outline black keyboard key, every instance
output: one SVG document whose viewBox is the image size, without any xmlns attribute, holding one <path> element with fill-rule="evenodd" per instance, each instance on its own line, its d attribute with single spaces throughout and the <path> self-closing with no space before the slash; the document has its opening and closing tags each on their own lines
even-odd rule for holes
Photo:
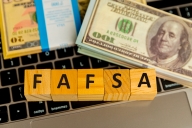
<svg viewBox="0 0 192 128">
<path fill-rule="evenodd" d="M 41 101 L 39 102 L 28 102 L 29 111 L 30 117 L 38 116 L 46 114 L 45 103 L 46 102 Z"/>
<path fill-rule="evenodd" d="M 174 82 L 163 79 L 161 79 L 162 85 L 163 85 L 163 89 L 166 90 L 178 88 L 183 87 L 181 84 L 175 83 Z"/>
<path fill-rule="evenodd" d="M 16 70 L 14 69 L 11 70 L 3 71 L 0 73 L 1 75 L 1 82 L 2 86 L 10 85 L 15 84 L 17 84 L 18 81 L 17 80 Z"/>
<path fill-rule="evenodd" d="M 19 79 L 22 84 L 24 81 L 24 73 L 26 69 L 35 69 L 35 67 L 33 66 L 26 66 L 28 67 L 23 67 L 18 69 L 19 73 Z"/>
<path fill-rule="evenodd" d="M 163 8 L 167 7 L 180 5 L 189 3 L 192 1 L 188 0 L 176 0 L 172 1 L 164 0 L 152 0 L 152 3 L 151 0 L 150 1 L 150 3 L 148 0 L 147 5 L 157 8 Z"/>
<path fill-rule="evenodd" d="M 105 68 L 108 69 L 120 69 L 117 67 L 111 67 L 109 68 Z"/>
<path fill-rule="evenodd" d="M 54 60 L 55 58 L 55 51 L 46 51 L 48 52 L 44 52 L 39 54 L 40 56 L 40 61 L 45 61 Z"/>
<path fill-rule="evenodd" d="M 1 108 L 0 106 L 0 123 L 4 123 L 9 121 L 8 120 L 7 107 L 6 106 L 2 106 Z"/>
<path fill-rule="evenodd" d="M 20 65 L 19 60 L 19 58 L 15 58 L 11 59 L 3 60 L 4 66 L 5 68 L 9 68 L 13 67 L 18 66 Z"/>
<path fill-rule="evenodd" d="M 0 58 L 0 70 L 2 68 L 1 63 L 1 55 Z"/>
<path fill-rule="evenodd" d="M 65 60 L 57 61 L 55 63 L 55 69 L 71 69 L 72 68 L 71 63 L 69 59 Z"/>
<path fill-rule="evenodd" d="M 156 77 L 157 88 L 157 92 L 161 92 L 161 86 L 160 88 L 159 78 Z"/>
<path fill-rule="evenodd" d="M 73 109 L 78 108 L 89 106 L 92 106 L 93 105 L 105 103 L 104 101 L 72 101 L 71 104 Z"/>
<path fill-rule="evenodd" d="M 80 56 L 82 57 L 73 58 L 73 62 L 75 70 L 76 69 L 86 69 L 90 68 L 89 62 L 89 58 L 86 56 Z"/>
<path fill-rule="evenodd" d="M 11 88 L 12 92 L 12 97 L 14 102 L 19 101 L 26 100 L 26 99 L 24 95 L 24 85 L 20 85 L 18 86 L 14 86 Z"/>
<path fill-rule="evenodd" d="M 47 102 L 48 106 L 48 109 L 49 113 L 59 112 L 60 111 L 69 110 L 70 106 L 69 108 L 69 102 L 57 102 L 49 101 Z"/>
<path fill-rule="evenodd" d="M 73 56 L 73 47 L 69 47 L 71 48 L 66 48 L 57 50 L 58 57 L 61 58 L 66 57 Z"/>
<path fill-rule="evenodd" d="M 168 12 L 172 14 L 179 15 L 177 9 L 170 9 L 168 10 L 163 10 L 167 12 Z"/>
<path fill-rule="evenodd" d="M 4 88 L 0 89 L 0 96 L 1 94 L 0 99 L 0 105 L 3 104 L 10 103 L 11 99 L 10 98 L 10 93 L 9 88 Z"/>
<path fill-rule="evenodd" d="M 2 53 L 2 42 L 0 38 L 0 53 Z"/>
<path fill-rule="evenodd" d="M 27 118 L 26 104 L 24 103 L 20 103 L 16 104 L 13 104 L 9 106 L 10 113 L 10 117 L 12 121 L 22 119 Z"/>
<path fill-rule="evenodd" d="M 37 55 L 38 54 L 32 54 L 34 55 L 29 55 L 21 57 L 22 63 L 24 65 L 36 63 L 38 62 Z"/>
<path fill-rule="evenodd" d="M 37 69 L 53 69 L 53 66 L 51 62 L 49 63 L 41 64 L 37 65 Z"/>
<path fill-rule="evenodd" d="M 77 46 L 73 47 L 75 48 L 75 54 L 77 55 L 81 55 L 76 51 L 78 51 L 78 47 Z"/>
<path fill-rule="evenodd" d="M 182 17 L 187 18 L 191 18 L 192 16 L 192 6 L 188 7 L 184 7 L 180 8 L 181 13 Z"/>
<path fill-rule="evenodd" d="M 122 66 L 120 66 L 120 69 L 130 69 L 130 68 Z"/>
<path fill-rule="evenodd" d="M 93 69 L 94 68 L 99 68 L 106 67 L 110 64 L 107 62 L 99 59 L 93 58 L 91 56 L 90 60 L 91 59 Z"/>
</svg>

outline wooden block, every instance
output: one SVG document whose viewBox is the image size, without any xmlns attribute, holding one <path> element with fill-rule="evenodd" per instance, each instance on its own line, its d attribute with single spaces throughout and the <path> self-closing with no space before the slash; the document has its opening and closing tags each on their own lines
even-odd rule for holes
<svg viewBox="0 0 192 128">
<path fill-rule="evenodd" d="M 103 74 L 103 69 L 78 69 L 78 100 L 81 101 L 93 101 L 98 100 L 102 101 L 103 100 L 104 92 Z"/>
<path fill-rule="evenodd" d="M 63 69 L 61 70 L 52 70 L 51 73 L 51 79 L 52 77 L 51 86 L 51 94 L 53 101 L 76 101 L 78 100 L 77 95 L 77 70 L 75 69 L 67 69 L 63 70 Z"/>
<path fill-rule="evenodd" d="M 25 70 L 25 74 L 24 89 L 24 94 L 28 102 L 29 101 L 47 101 L 52 100 L 50 93 L 50 89 L 51 71 L 50 69 L 33 69 L 31 70 Z"/>
<path fill-rule="evenodd" d="M 129 100 L 153 100 L 155 97 L 157 93 L 156 78 L 156 74 L 155 69 L 131 69 L 130 71 L 131 87 L 131 95 Z"/>
<path fill-rule="evenodd" d="M 104 86 L 105 88 L 104 101 L 112 101 L 127 100 L 129 99 L 131 91 L 129 71 L 129 69 L 104 69 Z"/>
</svg>

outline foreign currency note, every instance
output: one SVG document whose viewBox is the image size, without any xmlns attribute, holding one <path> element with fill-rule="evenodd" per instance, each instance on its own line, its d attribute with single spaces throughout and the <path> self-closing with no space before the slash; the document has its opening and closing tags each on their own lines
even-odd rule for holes
<svg viewBox="0 0 192 128">
<path fill-rule="evenodd" d="M 2 40 L 4 56 L 5 59 L 8 58 L 17 56 L 22 55 L 28 53 L 32 53 L 39 52 L 41 51 L 39 38 L 38 27 L 36 16 L 36 9 L 33 0 L 24 0 L 20 1 L 12 0 L 1 0 L 0 4 L 1 6 L 1 28 Z"/>
<path fill-rule="evenodd" d="M 153 67 L 160 70 L 168 72 L 174 76 L 178 76 L 188 79 L 186 80 L 192 79 L 192 51 L 191 53 L 192 45 L 192 32 L 191 28 L 192 26 L 192 22 L 186 19 L 178 17 L 160 10 L 135 2 L 127 0 L 97 0 L 85 34 L 84 36 L 83 43 L 91 46 L 111 53 L 136 62 L 141 63 L 147 67 Z"/>
</svg>

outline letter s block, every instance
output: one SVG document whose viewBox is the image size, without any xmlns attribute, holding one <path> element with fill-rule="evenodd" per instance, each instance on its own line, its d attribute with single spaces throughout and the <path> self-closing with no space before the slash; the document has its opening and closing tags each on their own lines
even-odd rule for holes
<svg viewBox="0 0 192 128">
<path fill-rule="evenodd" d="M 104 101 L 116 101 L 125 100 L 129 100 L 129 98 L 131 91 L 130 80 L 129 69 L 104 69 L 104 82 L 105 88 Z"/>
<path fill-rule="evenodd" d="M 51 77 L 52 75 L 51 88 L 51 94 L 53 101 L 76 101 L 78 100 L 77 93 L 77 70 L 75 69 L 65 69 L 60 70 L 52 70 Z"/>
<path fill-rule="evenodd" d="M 25 70 L 25 74 L 24 89 L 24 94 L 28 102 L 29 101 L 47 101 L 52 100 L 50 93 L 50 88 L 51 74 L 51 70 L 49 69 L 35 69 L 31 70 Z"/>
<path fill-rule="evenodd" d="M 129 100 L 153 100 L 155 97 L 157 93 L 156 76 L 156 74 L 155 69 L 131 69 L 130 72 L 131 88 L 131 95 Z"/>
<path fill-rule="evenodd" d="M 78 69 L 78 100 L 81 101 L 102 101 L 103 99 L 104 94 L 104 90 L 103 73 L 103 69 Z"/>
</svg>

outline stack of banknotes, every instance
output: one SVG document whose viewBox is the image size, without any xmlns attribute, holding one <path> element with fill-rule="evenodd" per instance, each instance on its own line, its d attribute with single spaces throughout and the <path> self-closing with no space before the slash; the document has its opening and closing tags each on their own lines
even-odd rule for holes
<svg viewBox="0 0 192 128">
<path fill-rule="evenodd" d="M 155 68 L 157 73 L 158 77 L 173 81 L 187 86 L 192 87 L 192 21 L 182 18 L 154 8 L 140 3 L 132 0 L 93 0 L 95 1 L 90 1 L 88 9 L 86 14 L 79 34 L 77 38 L 76 43 L 78 46 L 78 52 L 83 54 L 97 58 L 126 67 L 133 68 Z"/>
<path fill-rule="evenodd" d="M 1 36 L 3 49 L 3 53 L 4 59 L 13 58 L 17 57 L 45 51 L 54 50 L 62 48 L 71 47 L 75 45 L 75 42 L 81 25 L 81 21 L 80 16 L 78 5 L 78 0 L 0 0 L 0 16 Z"/>
</svg>

